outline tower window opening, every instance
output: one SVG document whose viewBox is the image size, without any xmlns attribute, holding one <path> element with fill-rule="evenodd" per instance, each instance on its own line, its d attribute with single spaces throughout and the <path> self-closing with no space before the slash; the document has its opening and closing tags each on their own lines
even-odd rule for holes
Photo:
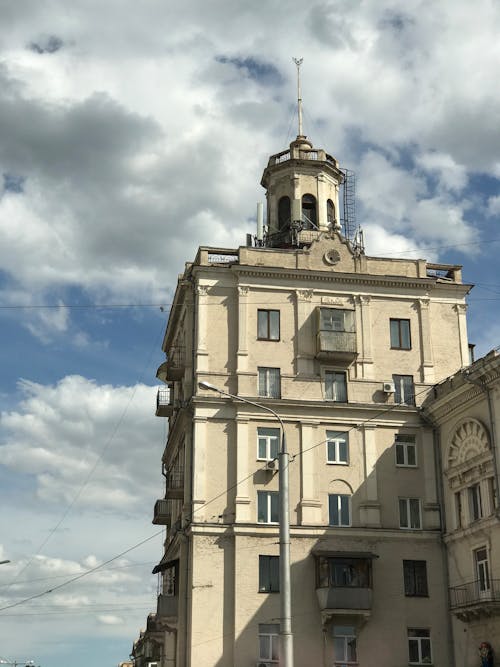
<svg viewBox="0 0 500 667">
<path fill-rule="evenodd" d="M 329 225 L 334 225 L 335 221 L 335 206 L 332 200 L 328 198 L 327 203 L 327 221 Z"/>
<path fill-rule="evenodd" d="M 290 199 L 288 196 L 284 196 L 279 199 L 278 206 L 278 227 L 279 231 L 283 230 L 289 225 L 291 217 L 291 208 Z"/>
<path fill-rule="evenodd" d="M 302 220 L 304 229 L 317 229 L 317 210 L 316 199 L 313 195 L 309 194 L 305 194 L 302 198 Z"/>
</svg>

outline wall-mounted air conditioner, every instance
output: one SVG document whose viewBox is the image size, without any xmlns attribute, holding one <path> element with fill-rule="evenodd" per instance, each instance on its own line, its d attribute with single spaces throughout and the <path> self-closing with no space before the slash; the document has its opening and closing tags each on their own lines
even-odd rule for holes
<svg viewBox="0 0 500 667">
<path fill-rule="evenodd" d="M 395 386 L 394 382 L 390 381 L 388 382 L 384 382 L 383 385 L 383 389 L 384 393 L 388 394 L 396 392 L 395 391 Z"/>
</svg>

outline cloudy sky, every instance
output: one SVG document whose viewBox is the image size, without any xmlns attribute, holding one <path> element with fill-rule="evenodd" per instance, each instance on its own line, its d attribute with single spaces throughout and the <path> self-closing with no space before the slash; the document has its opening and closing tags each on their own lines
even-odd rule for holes
<svg viewBox="0 0 500 667">
<path fill-rule="evenodd" d="M 259 179 L 270 154 L 284 149 L 296 133 L 294 56 L 302 57 L 306 135 L 357 174 L 357 220 L 363 226 L 368 253 L 393 257 L 417 256 L 464 265 L 464 280 L 477 284 L 469 300 L 469 334 L 481 355 L 500 343 L 498 255 L 500 248 L 500 86 L 500 5 L 492 0 L 415 0 L 285 1 L 209 0 L 105 0 L 0 0 L 0 465 L 0 558 L 13 561 L 0 567 L 0 660 L 33 660 L 42 667 L 110 667 L 127 658 L 131 645 L 155 604 L 156 579 L 149 573 L 161 555 L 162 536 L 151 523 L 153 500 L 163 494 L 160 461 L 166 425 L 154 416 L 155 370 L 162 360 L 160 344 L 176 277 L 201 243 L 235 248 L 254 229 L 256 202 L 264 198 Z M 71 583 L 65 583 L 110 560 L 108 564 Z"/>
</svg>

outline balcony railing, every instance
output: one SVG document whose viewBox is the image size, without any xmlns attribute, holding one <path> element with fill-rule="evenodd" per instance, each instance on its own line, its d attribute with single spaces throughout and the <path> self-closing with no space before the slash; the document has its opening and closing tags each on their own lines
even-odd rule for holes
<svg viewBox="0 0 500 667">
<path fill-rule="evenodd" d="M 470 607 L 478 605 L 486 605 L 490 606 L 492 604 L 498 606 L 500 613 L 500 579 L 491 579 L 487 582 L 478 580 L 466 583 L 456 586 L 450 588 L 450 606 L 452 610 L 465 607 Z"/>
<path fill-rule="evenodd" d="M 317 333 L 317 357 L 342 359 L 348 361 L 352 361 L 357 354 L 357 341 L 356 332 L 349 331 L 330 331 L 322 330 Z"/>
<path fill-rule="evenodd" d="M 166 376 L 167 381 L 179 380 L 183 378 L 185 367 L 185 350 L 184 346 L 172 346 L 169 351 L 166 366 L 167 369 Z"/>
<path fill-rule="evenodd" d="M 171 510 L 170 503 L 165 499 L 160 499 L 156 501 L 154 508 L 154 515 L 152 523 L 156 525 L 169 525 L 171 522 Z"/>
<path fill-rule="evenodd" d="M 178 596 L 168 596 L 164 594 L 160 594 L 158 597 L 157 608 L 157 613 L 159 617 L 165 618 L 176 619 L 178 614 Z"/>
<path fill-rule="evenodd" d="M 335 611 L 342 610 L 348 613 L 365 612 L 371 610 L 372 606 L 372 589 L 367 587 L 357 587 L 348 586 L 342 587 L 317 588 L 316 592 L 321 611 Z"/>
<path fill-rule="evenodd" d="M 170 390 L 167 386 L 159 388 L 157 393 L 156 412 L 156 416 L 161 416 L 168 417 L 172 416 L 174 408 Z"/>
<path fill-rule="evenodd" d="M 183 499 L 184 493 L 184 470 L 173 470 L 166 473 L 166 499 Z"/>
</svg>

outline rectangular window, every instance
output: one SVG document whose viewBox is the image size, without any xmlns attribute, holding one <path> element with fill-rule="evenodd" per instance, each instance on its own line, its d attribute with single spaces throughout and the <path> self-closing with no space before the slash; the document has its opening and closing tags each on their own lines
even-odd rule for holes
<svg viewBox="0 0 500 667">
<path fill-rule="evenodd" d="M 346 372 L 341 372 L 325 371 L 325 396 L 327 400 L 331 400 L 337 402 L 347 402 L 347 389 Z"/>
<path fill-rule="evenodd" d="M 347 626 L 333 625 L 334 662 L 335 667 L 343 667 L 352 664 L 357 664 L 356 641 L 356 634 L 355 627 L 351 626 Z"/>
<path fill-rule="evenodd" d="M 343 588 L 347 587 L 360 588 L 371 588 L 371 559 L 367 558 L 321 556 L 317 560 L 317 582 L 319 588 Z"/>
<path fill-rule="evenodd" d="M 394 319 L 390 318 L 390 340 L 392 349 L 402 349 L 407 350 L 411 349 L 410 326 L 410 320 L 406 319 Z"/>
<path fill-rule="evenodd" d="M 320 331 L 355 332 L 355 322 L 354 311 L 350 310 L 346 310 L 329 308 L 320 308 L 320 316 L 319 327 Z"/>
<path fill-rule="evenodd" d="M 259 340 L 279 341 L 280 337 L 280 310 L 258 310 L 258 329 L 257 336 Z"/>
<path fill-rule="evenodd" d="M 165 596 L 172 597 L 177 594 L 177 586 L 176 582 L 177 576 L 177 565 L 175 564 L 165 569 L 163 576 L 163 593 Z"/>
<path fill-rule="evenodd" d="M 476 571 L 477 585 L 479 595 L 484 594 L 490 591 L 490 580 L 488 556 L 487 549 L 483 547 L 474 551 L 474 562 Z"/>
<path fill-rule="evenodd" d="M 263 523 L 279 523 L 279 496 L 278 492 L 257 491 L 258 509 L 257 507 L 258 515 L 258 522 Z"/>
<path fill-rule="evenodd" d="M 396 434 L 395 439 L 396 465 L 404 467 L 416 467 L 417 464 L 416 459 L 416 448 L 415 437 L 414 435 Z"/>
<path fill-rule="evenodd" d="M 259 592 L 279 592 L 279 556 L 275 556 L 259 555 Z"/>
<path fill-rule="evenodd" d="M 334 526 L 351 526 L 350 513 L 350 496 L 343 494 L 329 494 L 329 525 Z"/>
<path fill-rule="evenodd" d="M 468 488 L 469 500 L 469 505 L 470 517 L 471 521 L 475 521 L 480 519 L 483 517 L 483 513 L 480 484 L 478 483 Z"/>
<path fill-rule="evenodd" d="M 327 439 L 327 463 L 331 463 L 344 465 L 348 465 L 349 461 L 349 434 L 346 432 L 342 432 L 326 431 Z"/>
<path fill-rule="evenodd" d="M 425 597 L 428 596 L 427 576 L 426 567 L 426 561 L 418 560 L 403 560 L 404 584 L 405 596 Z"/>
<path fill-rule="evenodd" d="M 273 460 L 278 457 L 280 438 L 280 429 L 272 428 L 257 428 L 257 458 L 260 460 L 266 460 L 268 461 Z"/>
<path fill-rule="evenodd" d="M 488 487 L 489 509 L 489 513 L 490 515 L 494 514 L 497 506 L 497 502 L 495 485 L 495 481 L 493 477 L 489 477 L 487 481 Z"/>
<path fill-rule="evenodd" d="M 427 629 L 422 629 L 408 628 L 408 641 L 409 663 L 418 665 L 423 664 L 431 664 L 432 662 L 430 631 Z"/>
<path fill-rule="evenodd" d="M 413 376 L 409 375 L 393 375 L 393 380 L 395 387 L 395 392 L 394 401 L 398 404 L 415 405 L 415 394 Z"/>
<path fill-rule="evenodd" d="M 421 529 L 421 522 L 420 499 L 414 498 L 399 498 L 400 528 L 411 529 Z"/>
<path fill-rule="evenodd" d="M 455 492 L 455 526 L 457 529 L 463 527 L 463 522 L 462 499 L 462 495 L 461 491 Z"/>
<path fill-rule="evenodd" d="M 258 367 L 258 396 L 263 397 L 280 398 L 281 394 L 280 377 L 280 369 L 276 368 Z"/>
<path fill-rule="evenodd" d="M 259 659 L 268 663 L 279 663 L 279 632 L 280 628 L 279 624 L 259 624 Z"/>
</svg>

